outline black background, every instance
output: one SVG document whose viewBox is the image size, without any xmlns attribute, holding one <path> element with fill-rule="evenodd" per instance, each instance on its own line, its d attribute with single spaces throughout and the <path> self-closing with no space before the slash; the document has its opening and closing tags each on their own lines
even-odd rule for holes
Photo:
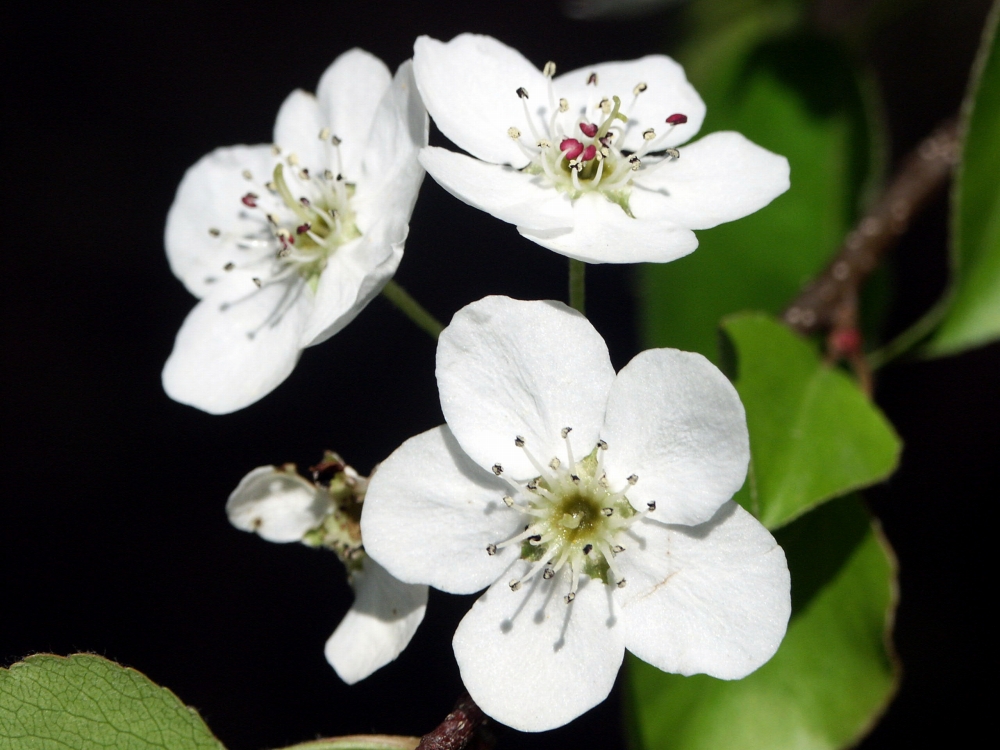
<svg viewBox="0 0 1000 750">
<path fill-rule="evenodd" d="M 335 339 L 306 352 L 290 379 L 261 402 L 230 416 L 212 417 L 168 400 L 158 375 L 192 299 L 169 272 L 162 249 L 163 220 L 184 169 L 220 144 L 269 142 L 275 112 L 293 87 L 311 88 L 336 54 L 359 45 L 397 67 L 420 32 L 445 39 L 466 30 L 493 34 L 540 64 L 554 58 L 563 69 L 670 49 L 672 10 L 641 21 L 585 23 L 567 20 L 551 2 L 321 3 L 237 2 L 22 4 L 5 12 L 3 138 L 3 494 L 0 500 L 0 662 L 7 665 L 32 652 L 93 651 L 136 667 L 196 707 L 230 750 L 261 750 L 315 737 L 360 732 L 422 734 L 443 718 L 461 689 L 449 638 L 471 599 L 432 594 L 426 621 L 399 660 L 353 688 L 344 687 L 322 657 L 322 646 L 351 600 L 335 557 L 297 545 L 271 545 L 228 526 L 223 501 L 246 470 L 284 460 L 309 466 L 326 447 L 338 450 L 364 473 L 408 437 L 441 422 L 433 371 L 433 343 L 380 298 Z M 984 720 L 978 682 L 986 653 L 983 572 L 989 541 L 985 519 L 996 500 L 1000 412 L 996 396 L 1000 346 L 945 360 L 892 366 L 879 381 L 878 399 L 907 443 L 900 472 L 868 495 L 901 559 L 902 602 L 898 615 L 898 647 L 907 669 L 900 696 L 864 748 L 963 740 Z M 444 321 L 460 306 L 491 292 L 523 298 L 565 298 L 565 260 L 520 238 L 512 228 L 457 202 L 426 180 L 398 278 Z M 884 88 L 896 157 L 958 105 L 987 2 L 919 3 L 879 34 L 870 57 Z M 888 327 L 897 332 L 937 298 L 946 277 L 944 200 L 918 220 L 895 254 L 898 298 Z M 637 350 L 629 268 L 600 266 L 588 273 L 588 311 L 620 368 Z M 620 746 L 619 700 L 614 697 L 567 727 L 541 736 L 507 734 L 503 747 Z"/>
</svg>

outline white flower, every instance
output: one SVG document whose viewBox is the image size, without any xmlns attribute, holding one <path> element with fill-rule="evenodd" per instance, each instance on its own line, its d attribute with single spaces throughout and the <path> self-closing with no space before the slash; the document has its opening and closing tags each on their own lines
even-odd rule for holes
<svg viewBox="0 0 1000 750">
<path fill-rule="evenodd" d="M 256 533 L 268 541 L 279 542 L 301 541 L 312 546 L 324 546 L 334 550 L 346 566 L 356 600 L 325 645 L 325 657 L 345 683 L 354 684 L 395 659 L 407 645 L 424 617 L 428 590 L 426 585 L 402 583 L 363 552 L 356 518 L 364 495 L 365 481 L 349 467 L 341 464 L 338 472 L 327 487 L 310 483 L 296 473 L 294 465 L 258 467 L 244 477 L 229 498 L 226 508 L 230 521 L 238 528 Z"/>
<path fill-rule="evenodd" d="M 678 151 L 674 148 L 698 133 L 706 108 L 675 60 L 656 54 L 632 61 L 603 63 L 555 77 L 555 65 L 549 62 L 541 72 L 516 51 L 490 37 L 463 34 L 446 43 L 422 36 L 415 43 L 414 70 L 421 96 L 440 131 L 475 159 L 440 148 L 424 148 L 419 160 L 438 183 L 461 200 L 513 225 L 528 239 L 563 255 L 589 262 L 665 262 L 686 255 L 698 246 L 692 229 L 705 229 L 745 216 L 765 206 L 789 187 L 787 161 L 733 132 L 716 132 Z"/>
<path fill-rule="evenodd" d="M 200 301 L 185 320 L 163 372 L 163 385 L 170 397 L 212 413 L 227 413 L 247 406 L 270 392 L 290 374 L 303 348 L 324 341 L 349 323 L 385 285 L 400 263 L 411 214 L 424 173 L 417 161 L 418 150 L 427 143 L 428 119 L 413 81 L 411 62 L 404 63 L 393 78 L 383 62 L 357 48 L 340 56 L 321 77 L 316 97 L 297 89 L 282 104 L 275 123 L 274 145 L 238 146 L 216 149 L 190 168 L 183 178 L 167 219 L 165 245 L 172 270 Z"/>
<path fill-rule="evenodd" d="M 367 551 L 401 581 L 426 583 L 448 592 L 468 594 L 489 586 L 460 624 L 452 642 L 463 679 L 472 697 L 490 717 L 527 732 L 559 727 L 603 700 L 611 689 L 626 649 L 662 670 L 684 674 L 705 673 L 727 680 L 747 676 L 776 653 L 790 614 L 789 576 L 783 552 L 765 528 L 729 498 L 743 483 L 750 453 L 744 411 L 733 386 L 702 356 L 665 348 L 641 353 L 615 376 L 604 341 L 584 317 L 557 302 L 522 302 L 490 296 L 460 310 L 439 339 L 436 371 L 446 424 L 408 440 L 382 464 L 370 483 L 361 521 Z"/>
</svg>

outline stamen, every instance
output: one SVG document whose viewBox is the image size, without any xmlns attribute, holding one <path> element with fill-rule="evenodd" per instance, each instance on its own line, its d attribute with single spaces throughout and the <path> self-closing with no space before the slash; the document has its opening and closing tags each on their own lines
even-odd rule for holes
<svg viewBox="0 0 1000 750">
<path fill-rule="evenodd" d="M 556 64 L 552 61 L 548 61 L 543 68 L 543 75 L 548 78 L 554 77 L 556 73 Z"/>
<path fill-rule="evenodd" d="M 598 130 L 598 126 L 593 123 L 580 123 L 579 126 L 580 130 L 588 137 L 593 138 L 597 134 Z"/>
<path fill-rule="evenodd" d="M 592 85 L 597 86 L 598 82 L 598 74 L 595 72 L 591 72 L 587 79 L 587 85 Z"/>
<path fill-rule="evenodd" d="M 331 131 L 329 127 L 324 127 L 319 131 L 318 140 L 325 141 L 331 137 Z"/>
<path fill-rule="evenodd" d="M 227 262 L 223 267 L 224 271 L 232 271 L 235 267 L 235 263 L 231 262 Z"/>
<path fill-rule="evenodd" d="M 498 462 L 491 467 L 493 472 L 496 476 L 500 476 L 503 472 L 503 468 Z"/>
<path fill-rule="evenodd" d="M 674 125 L 684 124 L 688 121 L 688 117 L 685 114 L 675 113 L 666 118 L 665 122 L 673 126 Z"/>
<path fill-rule="evenodd" d="M 214 237 L 218 237 L 221 235 L 221 231 L 219 229 L 215 228 L 210 228 L 208 231 L 211 236 Z"/>
<path fill-rule="evenodd" d="M 244 179 L 249 181 L 253 179 L 251 171 L 249 169 L 245 169 L 242 171 L 242 175 Z"/>
<path fill-rule="evenodd" d="M 517 128 L 512 126 L 508 129 L 507 133 L 510 138 L 514 140 L 518 140 L 521 136 L 521 131 Z"/>
<path fill-rule="evenodd" d="M 516 94 L 522 99 L 528 99 L 529 95 L 527 91 L 524 87 L 520 87 L 516 90 Z"/>
<path fill-rule="evenodd" d="M 647 84 L 644 82 L 639 82 L 633 89 L 633 95 L 638 97 L 638 95 L 647 90 Z"/>
<path fill-rule="evenodd" d="M 257 208 L 257 201 L 259 197 L 256 193 L 248 192 L 241 198 L 241 202 L 246 206 L 250 208 Z"/>
<path fill-rule="evenodd" d="M 564 113 L 568 111 L 569 107 L 569 103 L 567 99 L 563 98 L 560 98 L 559 103 L 559 111 Z"/>
</svg>

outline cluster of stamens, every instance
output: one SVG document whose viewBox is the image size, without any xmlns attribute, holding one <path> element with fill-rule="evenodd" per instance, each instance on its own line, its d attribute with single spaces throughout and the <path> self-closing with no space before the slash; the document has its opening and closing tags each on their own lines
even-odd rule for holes
<svg viewBox="0 0 1000 750">
<path fill-rule="evenodd" d="M 620 588 L 626 586 L 626 581 L 615 561 L 616 556 L 626 551 L 621 538 L 629 528 L 656 507 L 650 503 L 647 511 L 637 512 L 626 498 L 626 491 L 639 481 L 635 474 L 628 477 L 623 487 L 617 489 L 610 487 L 603 465 L 603 454 L 609 447 L 601 440 L 589 455 L 578 462 L 574 458 L 569 439 L 570 427 L 562 429 L 567 461 L 555 457 L 544 467 L 530 451 L 522 437 L 515 437 L 515 445 L 522 449 L 539 474 L 524 484 L 508 481 L 513 491 L 502 499 L 507 508 L 525 515 L 527 522 L 521 532 L 506 540 L 487 546 L 488 555 L 495 555 L 501 549 L 516 545 L 520 546 L 520 558 L 532 563 L 525 575 L 508 583 L 513 592 L 540 574 L 543 580 L 550 580 L 565 567 L 570 574 L 570 589 L 563 599 L 568 604 L 575 599 L 580 576 L 585 575 Z M 497 463 L 492 469 L 497 476 L 503 476 L 503 467 Z"/>
<path fill-rule="evenodd" d="M 223 270 L 228 272 L 238 268 L 252 269 L 256 274 L 252 282 L 259 288 L 297 275 L 315 287 L 330 255 L 342 244 L 360 235 L 350 203 L 355 187 L 339 173 L 341 140 L 325 128 L 317 134 L 330 152 L 328 162 L 338 167 L 338 173 L 327 170 L 315 174 L 301 164 L 296 153 L 290 153 L 277 163 L 267 181 L 261 184 L 249 170 L 243 170 L 242 176 L 249 183 L 247 192 L 239 198 L 241 215 L 258 220 L 261 228 L 250 235 L 226 236 L 217 228 L 209 228 L 210 235 L 228 242 L 247 255 L 224 263 Z M 282 155 L 281 147 L 274 145 L 271 152 L 278 158 Z"/>
<path fill-rule="evenodd" d="M 675 113 L 666 118 L 666 131 L 658 136 L 652 127 L 644 131 L 642 147 L 630 153 L 619 148 L 629 118 L 622 110 L 622 102 L 618 96 L 601 100 L 595 108 L 600 114 L 595 123 L 586 116 L 566 116 L 572 107 L 566 98 L 555 99 L 552 82 L 556 69 L 554 63 L 548 62 L 542 71 L 547 81 L 549 110 L 544 133 L 539 131 L 528 108 L 529 92 L 522 86 L 515 93 L 522 101 L 526 122 L 535 143 L 528 143 L 519 128 L 511 126 L 507 133 L 531 162 L 524 170 L 542 176 L 553 186 L 567 193 L 574 199 L 587 192 L 598 192 L 619 205 L 630 215 L 627 201 L 628 191 L 635 173 L 641 170 L 648 172 L 680 156 L 677 149 L 665 147 L 665 141 L 675 126 L 688 122 L 686 115 Z M 640 82 L 633 88 L 630 109 L 648 88 L 646 83 Z M 658 160 L 644 165 L 642 160 L 649 154 L 662 154 Z M 588 75 L 587 85 L 597 85 L 597 73 Z"/>
</svg>

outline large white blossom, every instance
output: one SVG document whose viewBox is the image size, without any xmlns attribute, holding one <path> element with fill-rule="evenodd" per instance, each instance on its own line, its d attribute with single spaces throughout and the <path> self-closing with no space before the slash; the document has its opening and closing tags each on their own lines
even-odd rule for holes
<svg viewBox="0 0 1000 750">
<path fill-rule="evenodd" d="M 428 120 L 414 83 L 411 62 L 404 63 L 393 77 L 381 61 L 358 48 L 341 55 L 322 75 L 316 96 L 298 89 L 288 96 L 278 112 L 272 144 L 218 148 L 186 171 L 168 216 L 164 240 L 171 269 L 199 301 L 182 326 L 163 372 L 164 388 L 173 399 L 213 413 L 227 413 L 247 406 L 270 392 L 291 373 L 303 348 L 325 341 L 349 323 L 393 276 L 402 256 L 410 217 L 424 173 L 417 160 L 418 150 L 427 143 Z"/>
<path fill-rule="evenodd" d="M 551 61 L 540 71 L 515 50 L 490 37 L 463 33 L 446 43 L 424 36 L 415 43 L 414 70 L 421 96 L 440 131 L 472 157 L 435 147 L 423 148 L 419 160 L 436 181 L 461 200 L 515 226 L 523 236 L 558 253 L 587 262 L 665 262 L 693 252 L 698 243 L 693 231 L 738 219 L 761 208 L 789 188 L 788 160 L 757 146 L 736 132 L 716 132 L 677 150 L 700 130 L 706 107 L 675 60 L 658 54 L 631 61 L 603 63 L 557 76 Z"/>
<path fill-rule="evenodd" d="M 230 520 L 237 528 L 256 533 L 268 541 L 285 543 L 300 541 L 313 546 L 324 546 L 336 552 L 347 569 L 349 582 L 355 594 L 355 601 L 326 643 L 325 654 L 328 661 L 344 682 L 354 684 L 395 659 L 408 644 L 425 615 L 428 590 L 426 585 L 402 583 L 364 552 L 358 527 L 359 502 L 363 500 L 366 480 L 348 466 L 340 465 L 337 473 L 328 484 L 311 483 L 299 475 L 293 465 L 258 467 L 247 474 L 230 496 L 226 508 Z"/>
<path fill-rule="evenodd" d="M 645 350 L 615 375 L 604 341 L 584 317 L 558 302 L 525 302 L 490 296 L 460 310 L 438 341 L 437 377 L 446 424 L 408 440 L 385 461 L 371 480 L 360 523 L 368 552 L 400 580 L 431 585 L 450 593 L 467 594 L 489 587 L 463 619 L 452 641 L 462 677 L 471 695 L 489 716 L 523 731 L 541 731 L 564 724 L 603 700 L 611 689 L 626 649 L 664 671 L 740 679 L 771 658 L 783 637 L 790 612 L 789 577 L 783 552 L 766 529 L 730 498 L 744 480 L 750 454 L 744 410 L 730 382 L 702 356 L 670 349 Z"/>
</svg>

